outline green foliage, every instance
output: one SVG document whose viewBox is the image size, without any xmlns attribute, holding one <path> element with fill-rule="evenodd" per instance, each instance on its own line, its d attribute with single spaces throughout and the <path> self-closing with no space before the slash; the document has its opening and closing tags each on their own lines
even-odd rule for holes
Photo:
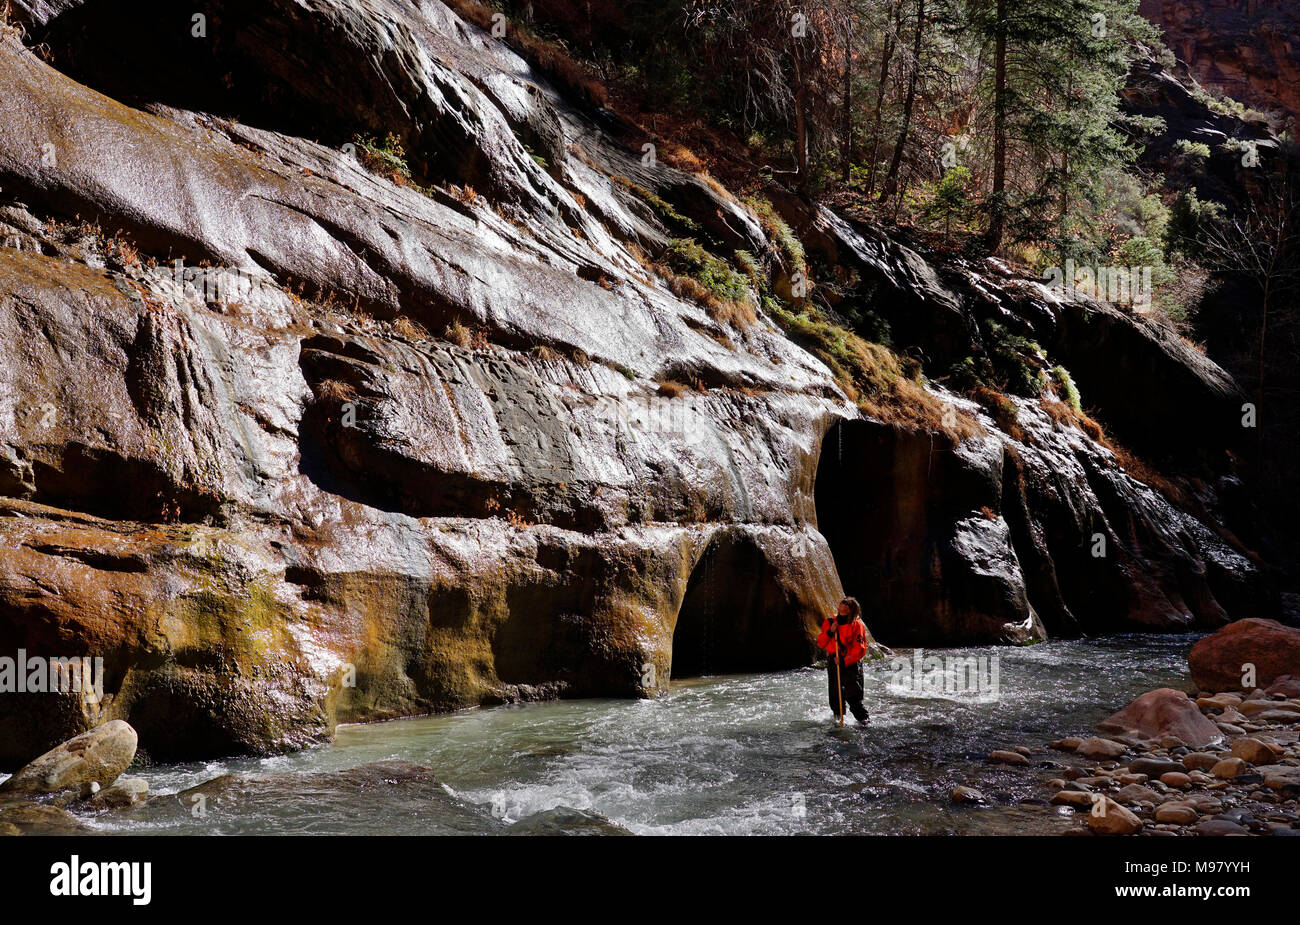
<svg viewBox="0 0 1300 925">
<path fill-rule="evenodd" d="M 712 254 L 693 239 L 679 238 L 670 242 L 666 252 L 667 265 L 675 272 L 693 279 L 715 298 L 724 302 L 741 303 L 750 301 L 750 283 L 747 277 L 737 272 L 725 261 Z"/>
<path fill-rule="evenodd" d="M 394 134 L 388 133 L 382 142 L 372 136 L 360 134 L 354 137 L 358 158 L 365 167 L 373 173 L 387 178 L 401 185 L 411 182 L 412 174 L 403 145 Z"/>
<path fill-rule="evenodd" d="M 1052 377 L 1059 390 L 1060 396 L 1075 412 L 1082 412 L 1081 398 L 1077 388 L 1069 372 L 1065 367 L 1059 365 L 1052 367 Z"/>
<path fill-rule="evenodd" d="M 1179 139 L 1175 146 L 1175 150 L 1178 154 L 1198 162 L 1202 162 L 1207 161 L 1211 154 L 1211 150 L 1207 144 L 1197 142 L 1193 142 L 1187 139 Z"/>
<path fill-rule="evenodd" d="M 1224 207 L 1212 201 L 1201 200 L 1194 188 L 1181 194 L 1174 203 L 1166 233 L 1166 248 L 1169 253 L 1195 259 L 1203 255 L 1202 239 L 1207 229 L 1224 218 Z"/>
<path fill-rule="evenodd" d="M 1035 397 L 1041 394 L 1047 384 L 1044 369 L 1046 362 L 1046 353 L 1036 342 L 1011 332 L 996 322 L 985 322 L 987 356 L 992 375 L 984 379 L 984 383 L 1000 390 L 1028 397 Z"/>
<path fill-rule="evenodd" d="M 973 175 L 971 170 L 964 166 L 956 166 L 948 169 L 938 183 L 934 185 L 928 202 L 924 207 L 922 214 L 927 223 L 942 225 L 946 233 L 950 236 L 954 222 L 960 227 L 973 217 L 972 191 L 973 187 Z"/>
<path fill-rule="evenodd" d="M 745 199 L 745 203 L 756 215 L 764 232 L 779 250 L 783 261 L 791 273 L 798 272 L 807 273 L 807 257 L 802 243 L 787 223 L 777 212 L 769 200 L 760 196 L 753 196 Z"/>
</svg>

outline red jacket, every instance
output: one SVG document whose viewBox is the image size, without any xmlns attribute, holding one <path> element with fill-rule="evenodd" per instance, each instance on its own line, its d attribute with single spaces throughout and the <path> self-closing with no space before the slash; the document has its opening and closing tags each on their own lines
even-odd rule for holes
<svg viewBox="0 0 1300 925">
<path fill-rule="evenodd" d="M 864 657 L 866 653 L 867 628 L 861 619 L 857 618 L 848 624 L 838 625 L 838 635 L 831 629 L 839 623 L 834 617 L 823 620 L 820 634 L 816 644 L 829 655 L 834 655 L 838 651 L 836 634 L 844 652 L 843 665 L 853 665 Z"/>
</svg>

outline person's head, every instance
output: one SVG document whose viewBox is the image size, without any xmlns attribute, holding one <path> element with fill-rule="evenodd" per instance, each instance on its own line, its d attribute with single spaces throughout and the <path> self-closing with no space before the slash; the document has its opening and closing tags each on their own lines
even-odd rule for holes
<svg viewBox="0 0 1300 925">
<path fill-rule="evenodd" d="M 838 609 L 838 614 L 842 622 L 849 622 L 861 616 L 861 605 L 854 597 L 846 597 L 840 603 Z"/>
</svg>

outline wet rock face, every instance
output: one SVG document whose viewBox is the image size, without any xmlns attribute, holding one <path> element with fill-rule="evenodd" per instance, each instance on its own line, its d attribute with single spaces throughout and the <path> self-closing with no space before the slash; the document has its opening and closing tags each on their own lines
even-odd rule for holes
<svg viewBox="0 0 1300 925">
<path fill-rule="evenodd" d="M 1282 150 L 1278 138 L 1263 121 L 1249 121 L 1228 112 L 1216 110 L 1204 96 L 1196 93 L 1194 81 L 1180 68 L 1176 75 L 1154 60 L 1137 60 L 1121 93 L 1125 108 L 1134 115 L 1160 118 L 1163 127 L 1142 139 L 1143 147 L 1138 163 L 1161 174 L 1168 186 L 1185 191 L 1195 189 L 1200 198 L 1216 200 L 1230 207 L 1241 201 L 1243 192 L 1252 189 L 1254 168 L 1246 165 L 1240 144 L 1249 144 L 1265 169 Z M 1190 157 L 1179 149 L 1182 142 L 1206 146 L 1210 153 L 1206 159 Z M 1193 72 L 1203 76 L 1205 71 L 1193 66 Z"/>
<path fill-rule="evenodd" d="M 1187 63 L 1202 83 L 1258 109 L 1279 110 L 1295 119 L 1300 113 L 1300 52 L 1294 41 L 1300 21 L 1295 5 L 1287 0 L 1253 0 L 1249 4 L 1229 0 L 1142 0 L 1140 13 L 1163 27 L 1165 42 L 1183 62 Z"/>
<path fill-rule="evenodd" d="M 140 41 L 97 4 L 23 4 L 83 84 L 10 41 L 0 42 L 6 132 L 0 133 L 0 324 L 0 654 L 104 657 L 105 697 L 92 706 L 70 694 L 0 696 L 0 767 L 13 767 L 99 722 L 129 720 L 152 758 L 176 759 L 283 750 L 329 739 L 334 724 L 554 696 L 649 696 L 674 675 L 787 668 L 812 661 L 816 626 L 847 590 L 865 602 L 868 626 L 892 642 L 1029 642 L 1051 633 L 1215 625 L 1254 603 L 1259 570 L 1202 521 L 1120 470 L 1110 452 L 1026 400 L 1015 404 L 1022 439 L 937 386 L 934 393 L 982 422 L 983 435 L 965 442 L 864 418 L 824 366 L 765 320 L 738 327 L 671 293 L 632 253 L 679 236 L 686 217 L 718 252 L 771 253 L 755 216 L 696 176 L 651 167 L 504 47 L 437 4 L 312 3 L 210 6 L 209 38 L 190 75 L 174 79 L 191 31 L 160 36 L 157 59 L 127 54 Z M 947 264 L 794 201 L 783 202 L 804 238 L 864 280 L 857 297 L 896 311 L 897 330 L 929 357 L 980 350 L 979 319 L 1002 317 L 1078 363 L 1096 402 L 1130 427 L 1186 446 L 1180 418 L 1143 417 L 1131 391 L 1177 389 L 1177 402 L 1211 429 L 1236 392 L 1221 371 L 1124 314 L 1060 302 L 992 264 Z M 422 190 L 373 176 L 339 146 L 358 131 L 401 136 Z M 121 39 L 111 59 L 86 43 L 92 24 Z M 1088 364 L 1088 350 L 1120 357 L 1122 377 Z M 73 216 L 95 216 L 104 234 L 76 227 Z M 245 125 L 219 117 L 237 104 Z M 173 12 L 146 28 L 177 26 Z"/>
</svg>

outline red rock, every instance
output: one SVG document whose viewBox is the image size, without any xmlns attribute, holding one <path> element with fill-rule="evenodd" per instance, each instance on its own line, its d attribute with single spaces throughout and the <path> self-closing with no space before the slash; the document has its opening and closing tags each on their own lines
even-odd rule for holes
<svg viewBox="0 0 1300 925">
<path fill-rule="evenodd" d="M 1250 618 L 1235 622 L 1196 642 L 1188 656 L 1193 681 L 1204 688 L 1221 691 L 1243 690 L 1244 665 L 1253 665 L 1255 670 L 1254 686 L 1266 686 L 1285 675 L 1300 675 L 1300 629 L 1287 627 L 1274 620 Z"/>
<path fill-rule="evenodd" d="M 1300 698 L 1300 675 L 1282 675 L 1275 679 L 1266 692 L 1271 695 L 1281 695 L 1290 698 Z"/>
<path fill-rule="evenodd" d="M 1184 692 L 1168 688 L 1161 688 L 1141 695 L 1127 706 L 1097 725 L 1102 731 L 1119 733 L 1147 740 L 1158 739 L 1172 734 L 1188 745 L 1198 748 L 1218 740 L 1223 736 L 1215 723 L 1205 717 L 1190 698 Z"/>
</svg>

